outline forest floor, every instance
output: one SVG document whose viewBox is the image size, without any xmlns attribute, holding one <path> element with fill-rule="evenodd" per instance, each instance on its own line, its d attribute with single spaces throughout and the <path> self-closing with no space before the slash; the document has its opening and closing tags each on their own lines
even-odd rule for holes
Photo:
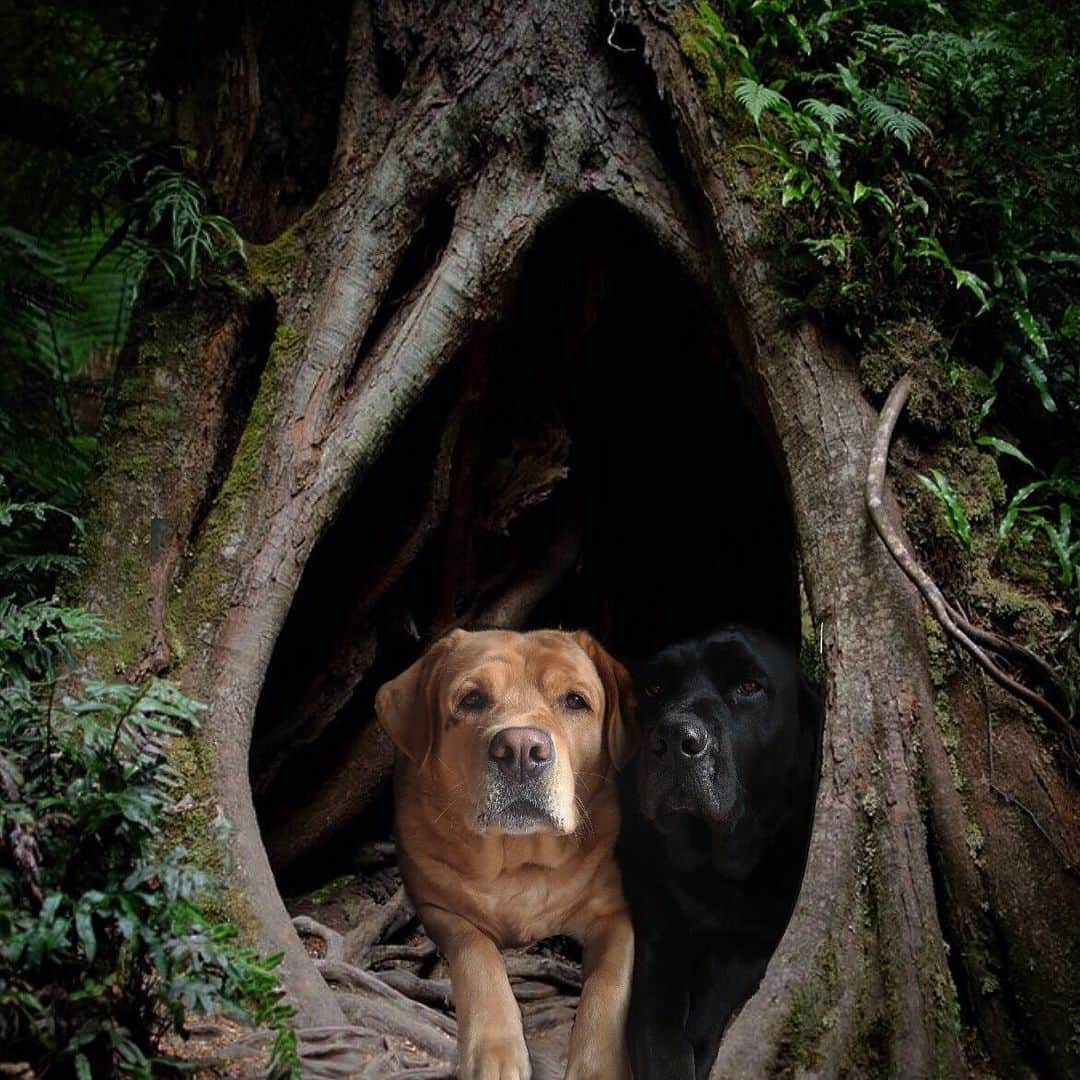
<svg viewBox="0 0 1080 1080">
<path fill-rule="evenodd" d="M 452 1036 L 456 1036 L 447 965 L 425 933 L 403 890 L 392 841 L 364 844 L 356 853 L 354 870 L 334 878 L 312 891 L 284 899 L 307 951 L 336 991 L 350 1025 L 327 1042 L 327 1029 L 300 1033 L 304 1076 L 424 1077 L 430 1079 L 455 1076 Z M 568 938 L 554 938 L 504 952 L 511 984 L 521 1009 L 524 1029 L 537 1080 L 564 1075 L 570 1032 L 582 982 L 580 946 Z M 217 1018 L 191 1028 L 188 1039 L 172 1037 L 161 1050 L 192 1065 L 199 1080 L 265 1076 L 268 1064 L 268 1039 L 231 1020 Z M 342 1056 L 343 1043 L 351 1038 L 356 1046 Z M 389 1007 L 395 1014 L 389 1024 L 385 1012 Z"/>
</svg>

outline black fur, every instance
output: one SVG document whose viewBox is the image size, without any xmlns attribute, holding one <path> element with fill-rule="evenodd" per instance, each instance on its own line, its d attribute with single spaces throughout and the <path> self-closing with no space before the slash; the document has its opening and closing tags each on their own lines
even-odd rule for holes
<svg viewBox="0 0 1080 1080">
<path fill-rule="evenodd" d="M 618 852 L 635 928 L 635 968 L 628 1038 L 636 1080 L 707 1077 L 727 1023 L 758 985 L 794 907 L 806 861 L 819 769 L 822 712 L 791 651 L 767 633 L 744 626 L 724 626 L 707 636 L 670 645 L 651 659 L 636 682 L 644 739 L 635 767 L 626 771 L 622 787 L 623 823 Z"/>
</svg>

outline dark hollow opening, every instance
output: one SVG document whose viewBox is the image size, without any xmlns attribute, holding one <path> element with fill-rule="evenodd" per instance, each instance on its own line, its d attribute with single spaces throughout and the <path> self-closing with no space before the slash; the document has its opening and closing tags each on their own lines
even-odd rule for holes
<svg viewBox="0 0 1080 1080">
<path fill-rule="evenodd" d="M 659 646 L 729 620 L 751 621 L 798 642 L 798 594 L 794 534 L 782 479 L 766 439 L 737 386 L 735 357 L 718 313 L 674 262 L 633 219 L 594 199 L 565 213 L 534 246 L 496 324 L 485 327 L 434 385 L 314 551 L 276 647 L 258 709 L 250 762 L 256 803 L 271 859 L 286 894 L 308 890 L 353 866 L 349 859 L 361 841 L 389 835 L 388 742 L 374 727 L 373 694 L 450 625 L 497 621 L 509 611 L 522 627 L 587 627 L 631 668 Z M 433 514 L 441 456 L 450 462 L 444 508 Z M 348 804 L 352 816 L 325 824 Z"/>
</svg>

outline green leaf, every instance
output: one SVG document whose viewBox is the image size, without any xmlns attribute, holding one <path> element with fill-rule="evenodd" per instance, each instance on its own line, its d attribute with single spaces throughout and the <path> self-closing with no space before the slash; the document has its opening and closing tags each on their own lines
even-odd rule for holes
<svg viewBox="0 0 1080 1080">
<path fill-rule="evenodd" d="M 80 1052 L 75 1056 L 74 1061 L 76 1073 L 78 1080 L 93 1080 L 90 1063 L 86 1056 Z"/>
<path fill-rule="evenodd" d="M 938 469 L 931 469 L 932 479 L 921 474 L 917 475 L 920 483 L 936 497 L 942 505 L 950 532 L 965 553 L 970 555 L 972 550 L 972 536 L 969 521 L 962 505 L 952 488 L 947 478 Z"/>
<path fill-rule="evenodd" d="M 876 131 L 890 136 L 902 144 L 906 150 L 910 151 L 912 143 L 918 138 L 930 135 L 931 131 L 927 124 L 912 114 L 887 103 L 871 93 L 863 91 L 858 103 L 859 111 Z"/>
<path fill-rule="evenodd" d="M 1057 412 L 1057 406 L 1049 390 L 1048 381 L 1045 372 L 1030 354 L 1022 353 L 1020 357 L 1021 363 L 1038 393 L 1044 409 L 1049 412 Z"/>
<path fill-rule="evenodd" d="M 989 447 L 1020 461 L 1032 469 L 1037 471 L 1036 466 L 1022 451 L 1013 444 L 1005 440 L 992 436 L 984 435 L 977 438 L 977 444 Z"/>
<path fill-rule="evenodd" d="M 733 95 L 736 101 L 746 109 L 759 128 L 761 117 L 765 111 L 775 111 L 786 106 L 790 109 L 790 104 L 784 96 L 777 91 L 748 77 L 740 77 L 733 83 Z"/>
<path fill-rule="evenodd" d="M 91 913 L 85 907 L 78 907 L 75 911 L 75 925 L 79 939 L 83 946 L 88 962 L 93 963 L 97 950 L 97 942 L 94 931 Z"/>
<path fill-rule="evenodd" d="M 1034 346 L 1040 359 L 1044 361 L 1049 360 L 1049 351 L 1036 319 L 1028 308 L 1018 306 L 1013 309 L 1013 317 L 1029 342 Z"/>
<path fill-rule="evenodd" d="M 1068 532 L 1068 518 L 1063 513 L 1062 518 L 1062 527 L 1064 535 L 1060 532 L 1046 519 L 1041 519 L 1040 523 L 1058 561 L 1059 569 L 1059 578 L 1063 586 L 1067 588 L 1073 583 L 1075 569 L 1072 563 L 1071 556 L 1067 540 Z M 1061 506 L 1063 511 L 1068 508 Z"/>
<path fill-rule="evenodd" d="M 853 115 L 850 110 L 839 104 L 826 102 L 815 98 L 805 99 L 799 103 L 799 109 L 812 116 L 831 131 L 836 129 L 839 125 L 851 119 Z"/>
<path fill-rule="evenodd" d="M 1040 480 L 1031 483 L 1019 489 L 1010 501 L 998 529 L 999 542 L 1003 542 L 1014 526 L 1023 508 L 1023 504 L 1036 492 L 1045 488 L 1049 482 Z"/>
</svg>

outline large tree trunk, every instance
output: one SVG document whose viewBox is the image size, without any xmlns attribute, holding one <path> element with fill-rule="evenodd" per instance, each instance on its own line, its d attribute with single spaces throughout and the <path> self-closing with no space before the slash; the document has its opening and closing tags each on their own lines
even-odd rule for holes
<svg viewBox="0 0 1080 1080">
<path fill-rule="evenodd" d="M 262 943 L 285 951 L 284 979 L 307 1025 L 342 1026 L 342 1008 L 298 942 L 273 873 L 296 872 L 385 801 L 390 752 L 372 720 L 373 690 L 448 624 L 487 621 L 526 626 L 555 618 L 588 622 L 629 657 L 715 617 L 756 617 L 788 633 L 797 626 L 796 555 L 823 658 L 827 724 L 813 842 L 799 906 L 761 986 L 725 1036 L 714 1075 L 849 1074 L 1075 1073 L 1076 880 L 1028 819 L 995 790 L 1075 819 L 1075 797 L 1022 717 L 959 664 L 932 682 L 922 604 L 869 526 L 862 496 L 875 419 L 850 358 L 809 322 L 786 322 L 772 294 L 757 204 L 731 146 L 744 137 L 711 114 L 666 18 L 646 6 L 615 26 L 607 4 L 410 4 L 357 0 L 302 19 L 285 3 L 231 15 L 212 5 L 180 5 L 172 24 L 185 43 L 161 70 L 184 136 L 200 146 L 221 203 L 254 240 L 246 271 L 198 297 L 148 303 L 124 365 L 93 527 L 86 592 L 122 631 L 101 661 L 132 673 L 167 669 L 211 704 L 188 777 L 205 810 L 219 805 L 230 822 L 234 907 Z M 719 507 L 747 520 L 709 547 L 691 517 L 649 525 L 651 501 L 689 472 L 714 489 Z M 645 343 L 655 351 L 643 376 L 620 357 Z M 942 696 L 953 698 L 948 746 L 940 726 Z M 996 784 L 987 773 L 986 745 L 999 747 Z M 702 430 L 685 433 L 684 397 Z M 988 744 L 986 708 L 999 722 Z"/>
</svg>

